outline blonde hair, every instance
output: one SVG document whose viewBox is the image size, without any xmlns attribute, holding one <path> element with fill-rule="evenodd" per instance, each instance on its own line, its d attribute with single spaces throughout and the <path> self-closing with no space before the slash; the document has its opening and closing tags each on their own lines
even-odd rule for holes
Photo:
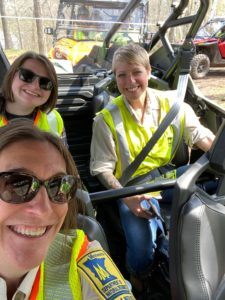
<svg viewBox="0 0 225 300">
<path fill-rule="evenodd" d="M 151 69 L 150 65 L 149 56 L 146 50 L 137 44 L 130 43 L 130 44 L 123 46 L 120 47 L 115 51 L 112 62 L 112 69 L 115 74 L 116 70 L 116 67 L 119 62 L 124 62 L 130 64 L 136 64 L 144 66 L 146 70 L 150 70 Z"/>
</svg>

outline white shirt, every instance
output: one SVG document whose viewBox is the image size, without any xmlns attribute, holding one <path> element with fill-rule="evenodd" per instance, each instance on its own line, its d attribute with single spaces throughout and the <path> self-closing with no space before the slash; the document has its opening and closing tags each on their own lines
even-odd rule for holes
<svg viewBox="0 0 225 300">
<path fill-rule="evenodd" d="M 93 176 L 97 175 L 106 171 L 114 172 L 117 160 L 118 160 L 116 153 L 116 148 L 114 139 L 110 129 L 104 120 L 102 114 L 99 114 L 94 120 L 93 129 L 93 133 L 91 145 L 91 150 L 90 171 Z M 160 106 L 158 98 L 155 94 L 158 94 L 168 98 L 174 99 L 174 91 L 158 91 L 151 89 L 147 89 L 147 103 L 144 114 L 143 123 L 141 124 L 140 120 L 135 112 L 126 99 L 124 99 L 125 104 L 127 108 L 137 123 L 142 126 L 149 126 L 149 124 L 154 124 L 154 126 L 159 126 L 159 122 Z M 214 136 L 212 132 L 201 124 L 198 118 L 189 104 L 183 102 L 184 118 L 184 139 L 186 143 L 189 147 L 193 147 L 197 142 L 207 137 L 211 137 L 213 139 Z"/>
<path fill-rule="evenodd" d="M 12 300 L 28 300 L 30 295 L 35 278 L 39 268 L 38 266 L 27 273 L 23 280 L 17 289 L 17 290 L 13 296 Z M 4 279 L 0 277 L 0 299 L 3 300 L 7 300 L 7 288 L 6 283 Z"/>
</svg>

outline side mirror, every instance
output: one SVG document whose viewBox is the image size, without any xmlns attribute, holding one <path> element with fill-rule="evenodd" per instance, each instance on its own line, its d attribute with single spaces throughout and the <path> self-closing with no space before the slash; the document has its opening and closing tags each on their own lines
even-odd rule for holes
<svg viewBox="0 0 225 300">
<path fill-rule="evenodd" d="M 44 29 L 44 33 L 48 35 L 53 35 L 53 28 L 51 27 L 45 27 Z"/>
</svg>

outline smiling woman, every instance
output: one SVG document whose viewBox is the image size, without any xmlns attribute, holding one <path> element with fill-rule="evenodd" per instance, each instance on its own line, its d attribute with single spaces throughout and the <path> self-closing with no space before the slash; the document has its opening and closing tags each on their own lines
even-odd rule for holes
<svg viewBox="0 0 225 300">
<path fill-rule="evenodd" d="M 63 121 L 59 113 L 54 109 L 56 104 L 58 92 L 57 93 L 58 88 L 56 72 L 51 62 L 43 55 L 32 52 L 26 52 L 20 56 L 14 61 L 4 79 L 2 90 L 3 99 L 0 114 L 0 126 L 3 126 L 7 124 L 9 120 L 17 118 L 24 117 L 33 120 L 33 123 L 42 130 L 51 132 L 63 138 L 66 144 L 66 139 Z"/>
<path fill-rule="evenodd" d="M 1 300 L 14 299 L 53 299 L 58 300 L 65 299 L 69 300 L 76 299 L 134 299 L 125 281 L 110 258 L 103 250 L 97 241 L 89 242 L 83 231 L 76 229 L 77 207 L 77 202 L 75 197 L 79 176 L 73 160 L 67 148 L 58 137 L 47 132 L 41 131 L 27 120 L 14 120 L 0 129 L 0 262 L 0 288 Z M 63 226 L 63 234 L 58 232 Z"/>
<path fill-rule="evenodd" d="M 182 167 L 176 168 L 172 161 L 178 146 L 182 138 L 190 148 L 194 146 L 204 151 L 209 150 L 214 139 L 213 133 L 202 125 L 192 109 L 187 103 L 183 103 L 178 115 L 168 127 L 164 129 L 162 136 L 155 143 L 151 151 L 147 151 L 145 147 L 152 140 L 164 118 L 169 112 L 175 100 L 169 91 L 161 91 L 147 87 L 151 71 L 149 55 L 145 49 L 138 45 L 130 43 L 117 49 L 113 55 L 112 66 L 118 88 L 121 94 L 106 105 L 97 115 L 94 120 L 91 147 L 91 174 L 96 176 L 107 189 L 118 189 L 124 187 L 123 176 L 130 165 L 137 162 L 143 148 L 147 152 L 138 163 L 130 179 L 130 185 L 143 184 L 147 182 L 167 178 L 177 178 L 181 173 Z M 126 255 L 128 271 L 131 275 L 131 282 L 138 293 L 142 294 L 143 299 L 147 299 L 146 287 L 149 283 L 149 278 L 160 242 L 159 237 L 162 233 L 163 225 L 158 217 L 160 213 L 159 203 L 153 194 L 145 194 L 134 195 L 117 200 L 117 206 L 120 217 L 123 232 L 126 239 Z M 150 199 L 151 209 L 154 205 L 154 214 L 148 212 L 142 201 Z M 163 199 L 171 202 L 172 194 L 162 194 Z M 168 251 L 168 240 L 164 244 L 164 251 Z M 106 209 L 104 216 L 108 217 Z"/>
</svg>

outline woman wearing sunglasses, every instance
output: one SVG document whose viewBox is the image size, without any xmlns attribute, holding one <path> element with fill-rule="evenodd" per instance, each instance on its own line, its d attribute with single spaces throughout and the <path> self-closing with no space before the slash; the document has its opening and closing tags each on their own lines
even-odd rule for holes
<svg viewBox="0 0 225 300">
<path fill-rule="evenodd" d="M 2 87 L 2 93 L 3 97 L 0 112 L 0 126 L 4 126 L 6 124 L 12 119 L 23 117 L 31 119 L 37 127 L 45 131 L 49 131 L 61 137 L 66 141 L 64 126 L 63 121 L 59 113 L 54 109 L 56 104 L 58 92 L 57 78 L 55 70 L 51 62 L 43 55 L 32 52 L 26 52 L 17 58 L 10 67 L 4 79 Z"/>
<path fill-rule="evenodd" d="M 122 277 L 116 267 L 97 241 L 89 242 L 83 231 L 68 228 L 76 228 L 77 204 L 75 195 L 78 184 L 78 174 L 72 156 L 59 138 L 47 132 L 41 131 L 27 120 L 15 120 L 0 129 L 0 296 L 1 300 L 14 299 L 36 299 L 40 300 L 49 299 L 59 300 L 64 299 L 68 300 L 73 299 L 134 299 Z M 63 234 L 58 231 L 63 228 Z"/>
</svg>

